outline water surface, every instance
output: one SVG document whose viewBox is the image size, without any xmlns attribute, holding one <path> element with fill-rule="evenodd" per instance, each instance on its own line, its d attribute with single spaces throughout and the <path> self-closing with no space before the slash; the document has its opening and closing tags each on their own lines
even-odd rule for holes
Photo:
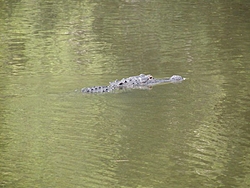
<svg viewBox="0 0 250 188">
<path fill-rule="evenodd" d="M 0 1 L 0 38 L 0 150 L 0 187 L 191 187 L 250 187 L 250 134 L 249 123 L 250 89 L 249 84 L 250 66 L 249 62 L 250 32 L 249 12 L 250 5 L 248 1 L 191 1 L 187 2 L 169 1 L 120 1 L 99 2 L 85 1 Z M 136 75 L 141 73 L 150 74 L 157 78 L 167 77 L 177 74 L 187 78 L 184 82 L 177 84 L 167 84 L 154 87 L 148 90 L 129 90 L 122 92 L 99 95 L 85 95 L 75 91 L 83 87 L 98 85 L 105 85 L 114 80 Z"/>
</svg>

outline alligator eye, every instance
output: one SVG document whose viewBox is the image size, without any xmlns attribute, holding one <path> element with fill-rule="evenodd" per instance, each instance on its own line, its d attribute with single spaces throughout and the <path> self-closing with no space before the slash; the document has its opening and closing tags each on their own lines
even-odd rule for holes
<svg viewBox="0 0 250 188">
<path fill-rule="evenodd" d="M 153 79 L 153 76 L 149 76 L 149 79 Z"/>
<path fill-rule="evenodd" d="M 99 86 L 99 89 L 101 89 L 101 86 Z"/>
<path fill-rule="evenodd" d="M 125 83 L 127 83 L 126 79 L 124 82 Z"/>
</svg>

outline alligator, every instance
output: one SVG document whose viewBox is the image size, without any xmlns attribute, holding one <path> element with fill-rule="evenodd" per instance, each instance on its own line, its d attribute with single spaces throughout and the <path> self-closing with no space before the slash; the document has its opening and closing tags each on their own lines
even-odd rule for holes
<svg viewBox="0 0 250 188">
<path fill-rule="evenodd" d="M 81 91 L 83 93 L 104 93 L 111 92 L 115 90 L 124 89 L 146 89 L 151 87 L 157 84 L 166 83 L 173 83 L 180 82 L 186 79 L 181 76 L 177 75 L 174 75 L 169 78 L 155 79 L 152 75 L 148 74 L 149 75 L 141 74 L 137 76 L 133 76 L 126 78 L 124 78 L 120 80 L 116 80 L 113 82 L 109 82 L 109 85 L 107 86 L 97 86 L 82 88 Z"/>
</svg>

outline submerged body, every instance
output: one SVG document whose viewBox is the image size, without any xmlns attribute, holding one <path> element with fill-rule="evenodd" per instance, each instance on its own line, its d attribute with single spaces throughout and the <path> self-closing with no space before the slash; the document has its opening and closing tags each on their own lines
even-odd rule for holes
<svg viewBox="0 0 250 188">
<path fill-rule="evenodd" d="M 151 75 L 139 74 L 141 75 L 129 77 L 128 78 L 124 78 L 121 80 L 117 80 L 113 82 L 110 82 L 108 86 L 96 86 L 84 88 L 81 89 L 81 92 L 86 93 L 103 93 L 110 92 L 116 89 L 135 88 L 146 88 L 157 84 L 164 83 L 171 83 L 180 82 L 186 79 L 178 75 L 173 75 L 172 77 L 168 78 L 157 79 L 155 78 Z"/>
</svg>

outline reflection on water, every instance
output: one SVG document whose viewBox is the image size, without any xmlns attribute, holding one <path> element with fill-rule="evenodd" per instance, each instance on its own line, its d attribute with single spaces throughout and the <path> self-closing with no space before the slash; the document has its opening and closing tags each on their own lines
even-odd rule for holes
<svg viewBox="0 0 250 188">
<path fill-rule="evenodd" d="M 0 73 L 0 139 L 1 187 L 246 187 L 250 185 L 249 147 L 250 143 L 249 130 L 249 49 L 249 1 L 233 2 L 192 2 L 160 1 L 156 2 L 144 1 L 125 1 L 93 3 L 86 1 L 68 2 L 17 2 L 9 1 L 0 3 L 2 8 L 0 15 L 1 28 Z M 150 74 L 158 78 L 178 74 L 189 78 L 181 83 L 156 86 L 148 90 L 129 90 L 101 95 L 85 95 L 73 91 L 78 88 L 97 85 L 105 85 L 110 81 L 140 74 Z"/>
</svg>

